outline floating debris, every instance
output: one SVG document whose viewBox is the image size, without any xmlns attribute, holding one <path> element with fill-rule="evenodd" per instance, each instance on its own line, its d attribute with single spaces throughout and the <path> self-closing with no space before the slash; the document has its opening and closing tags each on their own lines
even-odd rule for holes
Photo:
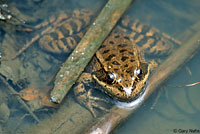
<svg viewBox="0 0 200 134">
<path fill-rule="evenodd" d="M 15 93 L 17 94 L 23 99 L 27 101 L 28 101 L 29 106 L 30 106 L 32 111 L 34 111 L 41 108 L 45 106 L 52 107 L 56 107 L 56 105 L 50 101 L 45 93 L 41 92 L 39 92 L 39 90 L 35 88 L 28 88 L 21 90 L 22 91 Z"/>
<path fill-rule="evenodd" d="M 17 94 L 23 99 L 27 101 L 33 100 L 37 98 L 38 98 L 39 95 L 39 91 L 37 89 L 33 88 L 28 88 L 23 90 L 22 90 L 18 93 Z"/>
<path fill-rule="evenodd" d="M 174 86 L 177 88 L 189 87 L 194 86 L 200 84 L 200 82 L 195 82 L 195 83 L 183 85 L 184 86 Z"/>
<path fill-rule="evenodd" d="M 20 18 L 8 9 L 8 5 L 4 3 L 5 4 L 0 4 L 0 20 L 5 21 L 12 24 L 17 24 L 15 23 L 19 22 L 23 24 L 25 24 L 25 21 L 24 20 Z"/>
</svg>

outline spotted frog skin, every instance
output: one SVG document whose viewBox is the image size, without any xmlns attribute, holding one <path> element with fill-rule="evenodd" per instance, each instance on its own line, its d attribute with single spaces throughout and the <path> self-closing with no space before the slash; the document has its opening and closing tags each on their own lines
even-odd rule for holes
<svg viewBox="0 0 200 134">
<path fill-rule="evenodd" d="M 135 44 L 133 40 L 132 41 L 128 35 L 129 34 L 113 32 L 108 38 L 107 38 L 96 53 L 97 62 L 99 62 L 100 66 L 96 67 L 97 71 L 94 72 L 92 76 L 104 89 L 106 93 L 108 93 L 111 97 L 116 99 L 120 101 L 128 102 L 133 100 L 135 99 L 140 95 L 144 88 L 149 75 L 149 69 L 148 65 L 141 56 L 139 49 Z"/>
<path fill-rule="evenodd" d="M 77 96 L 79 102 L 85 105 L 90 110 L 94 117 L 96 117 L 94 107 L 102 110 L 106 110 L 104 108 L 96 104 L 96 101 L 105 101 L 100 98 L 91 96 L 92 92 L 92 87 L 86 93 L 86 85 L 90 85 L 91 82 L 96 83 L 101 86 L 98 88 L 100 89 L 114 99 L 123 102 L 130 102 L 136 99 L 144 92 L 149 75 L 151 70 L 157 66 L 160 61 L 161 57 L 165 56 L 171 53 L 173 48 L 172 43 L 180 46 L 180 42 L 179 42 L 156 29 L 142 24 L 137 21 L 131 21 L 125 17 L 124 20 L 122 19 L 110 35 L 106 39 L 102 44 L 91 61 L 88 66 L 89 70 L 87 68 L 85 71 L 79 78 L 74 88 L 75 95 Z M 156 55 L 155 60 L 148 58 L 149 62 L 145 61 L 144 54 L 143 52 L 150 57 L 153 55 Z M 85 102 L 79 100 L 87 100 L 89 97 L 89 101 Z"/>
<path fill-rule="evenodd" d="M 138 98 L 144 91 L 151 69 L 156 66 L 156 64 L 160 62 L 161 57 L 170 54 L 173 47 L 172 44 L 176 44 L 178 46 L 180 43 L 174 39 L 154 28 L 142 24 L 138 21 L 131 21 L 128 17 L 124 17 L 117 25 L 102 44 L 91 61 L 73 87 L 74 93 L 79 103 L 85 106 L 92 114 L 95 118 L 97 116 L 94 107 L 106 111 L 106 109 L 102 106 L 98 105 L 97 101 L 107 102 L 106 100 L 100 97 L 93 96 L 94 86 L 97 87 L 114 99 L 123 102 L 130 102 Z M 48 22 L 43 23 L 35 28 L 39 28 L 47 25 L 51 25 L 41 32 L 40 36 L 36 36 L 21 49 L 16 55 L 15 58 L 26 49 L 28 45 L 32 44 L 34 41 L 38 41 L 41 48 L 47 52 L 59 54 L 66 53 L 70 53 L 83 36 L 83 35 L 91 21 L 92 12 L 84 9 L 82 10 L 75 10 L 71 16 L 66 15 L 56 18 L 58 19 L 53 18 Z M 144 58 L 144 52 L 148 56 Z M 150 58 L 155 54 L 157 57 Z"/>
<path fill-rule="evenodd" d="M 85 89 L 85 84 L 88 84 L 93 81 L 97 83 L 101 86 L 100 88 L 112 98 L 120 101 L 127 102 L 132 101 L 138 97 L 143 93 L 149 74 L 149 66 L 141 55 L 139 49 L 135 44 L 133 40 L 131 40 L 128 34 L 117 32 L 112 32 L 109 36 L 103 43 L 95 55 L 90 63 L 88 68 L 91 68 L 90 73 L 86 71 L 82 74 L 78 80 L 74 89 L 75 93 L 79 98 L 79 100 L 83 100 L 87 94 L 87 93 L 91 94 L 91 88 L 86 94 Z M 103 100 L 96 97 L 89 96 L 90 102 L 87 103 L 88 107 L 94 116 L 96 116 L 92 106 L 97 107 L 95 103 L 96 100 Z M 103 107 L 98 106 L 98 108 L 104 110 Z"/>
</svg>

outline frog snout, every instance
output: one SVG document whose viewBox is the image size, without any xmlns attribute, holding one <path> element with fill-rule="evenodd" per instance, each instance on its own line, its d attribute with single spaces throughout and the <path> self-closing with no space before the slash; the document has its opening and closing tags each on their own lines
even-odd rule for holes
<svg viewBox="0 0 200 134">
<path fill-rule="evenodd" d="M 127 87 L 123 88 L 123 89 L 128 97 L 129 96 L 130 96 L 132 92 L 133 87 L 131 86 Z"/>
</svg>

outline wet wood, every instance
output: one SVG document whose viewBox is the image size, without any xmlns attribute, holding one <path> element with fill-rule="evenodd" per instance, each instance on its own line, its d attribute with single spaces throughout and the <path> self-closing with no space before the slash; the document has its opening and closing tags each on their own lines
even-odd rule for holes
<svg viewBox="0 0 200 134">
<path fill-rule="evenodd" d="M 149 84 L 143 96 L 142 95 L 143 98 L 138 101 L 132 109 L 132 110 L 121 109 L 115 106 L 112 108 L 111 112 L 94 123 L 92 127 L 89 127 L 89 129 L 85 131 L 85 134 L 93 134 L 93 133 L 106 134 L 110 133 L 113 129 L 125 120 L 133 113 L 143 104 L 145 100 L 147 100 L 150 95 L 163 83 L 170 77 L 175 74 L 176 71 L 188 61 L 188 59 L 192 59 L 190 57 L 196 53 L 200 48 L 200 44 L 198 41 L 200 38 L 200 32 L 196 32 L 188 41 L 170 56 L 169 57 L 165 62 L 160 65 L 152 75 L 149 80 Z"/>
<path fill-rule="evenodd" d="M 61 103 L 61 102 L 70 89 L 86 66 L 101 44 L 115 25 L 116 23 L 127 8 L 130 4 L 132 0 L 123 0 L 125 1 L 117 0 L 109 0 L 101 12 L 88 30 L 83 38 L 75 49 L 63 65 L 57 75 L 54 83 L 54 87 L 52 91 L 51 92 L 51 100 L 56 103 Z"/>
</svg>

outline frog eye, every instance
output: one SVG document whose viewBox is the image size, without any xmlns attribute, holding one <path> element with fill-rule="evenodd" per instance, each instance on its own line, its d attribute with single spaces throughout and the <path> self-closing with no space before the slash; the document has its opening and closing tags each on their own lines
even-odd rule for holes
<svg viewBox="0 0 200 134">
<path fill-rule="evenodd" d="M 108 75 L 110 79 L 114 79 L 115 78 L 113 74 L 110 74 Z"/>
<path fill-rule="evenodd" d="M 106 83 L 107 81 L 108 84 L 112 84 L 114 80 L 114 75 L 110 73 L 107 75 Z"/>
<path fill-rule="evenodd" d="M 134 76 L 135 74 L 138 75 L 142 74 L 142 70 L 138 69 L 137 69 L 135 70 L 134 71 Z"/>
<path fill-rule="evenodd" d="M 114 79 L 118 77 L 117 76 L 115 73 L 110 73 L 108 74 L 110 79 Z"/>
<path fill-rule="evenodd" d="M 140 69 L 138 70 L 140 70 L 138 75 L 144 74 L 143 73 L 141 69 Z"/>
<path fill-rule="evenodd" d="M 133 73 L 133 76 L 131 78 L 133 81 L 138 80 L 141 74 L 142 74 L 142 70 L 140 69 L 135 69 Z"/>
</svg>

